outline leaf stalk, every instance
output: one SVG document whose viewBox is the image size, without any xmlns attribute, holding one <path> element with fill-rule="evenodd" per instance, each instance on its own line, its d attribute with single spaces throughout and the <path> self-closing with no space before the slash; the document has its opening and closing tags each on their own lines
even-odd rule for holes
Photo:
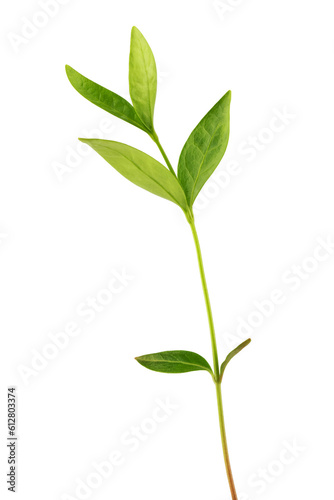
<svg viewBox="0 0 334 500">
<path fill-rule="evenodd" d="M 153 140 L 158 147 L 168 167 L 168 168 L 175 177 L 177 177 L 175 172 L 164 150 L 155 131 L 151 134 L 150 135 Z"/>
</svg>

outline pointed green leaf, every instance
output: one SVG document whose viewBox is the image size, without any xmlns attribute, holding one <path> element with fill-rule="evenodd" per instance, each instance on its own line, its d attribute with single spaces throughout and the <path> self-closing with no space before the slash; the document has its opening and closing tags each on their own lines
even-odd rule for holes
<svg viewBox="0 0 334 500">
<path fill-rule="evenodd" d="M 179 159 L 178 170 L 178 176 L 185 192 L 189 205 L 192 206 L 198 194 L 205 183 L 219 164 L 225 152 L 228 142 L 229 137 L 230 107 L 231 93 L 229 90 L 211 109 L 203 118 L 192 132 L 186 142 L 183 148 Z"/>
<path fill-rule="evenodd" d="M 117 117 L 147 132 L 146 128 L 140 119 L 132 105 L 125 99 L 113 92 L 101 86 L 85 77 L 66 64 L 66 73 L 71 84 L 81 95 L 94 104 Z"/>
<path fill-rule="evenodd" d="M 242 343 L 228 354 L 224 362 L 222 363 L 220 371 L 220 381 L 221 381 L 226 367 L 233 357 L 235 356 L 251 342 L 251 339 L 248 339 Z"/>
<path fill-rule="evenodd" d="M 135 109 L 141 119 L 147 128 L 153 132 L 153 118 L 156 95 L 157 87 L 157 73 L 155 60 L 151 49 L 145 38 L 137 28 L 133 26 L 131 34 L 131 39 L 129 65 L 129 86 L 131 99 Z"/>
<path fill-rule="evenodd" d="M 205 370 L 209 372 L 213 376 L 211 368 L 208 362 L 201 356 L 193 352 L 179 350 L 181 351 L 168 351 L 147 355 L 142 356 L 135 358 L 142 366 L 154 371 L 166 373 L 183 373 L 192 371 Z"/>
<path fill-rule="evenodd" d="M 98 139 L 82 139 L 81 137 L 80 141 L 89 145 L 101 156 L 121 174 L 129 180 L 140 187 L 152 193 L 169 200 L 180 206 L 185 212 L 188 208 L 184 192 L 177 178 L 165 167 L 155 159 L 143 152 L 125 144 L 113 141 Z"/>
</svg>

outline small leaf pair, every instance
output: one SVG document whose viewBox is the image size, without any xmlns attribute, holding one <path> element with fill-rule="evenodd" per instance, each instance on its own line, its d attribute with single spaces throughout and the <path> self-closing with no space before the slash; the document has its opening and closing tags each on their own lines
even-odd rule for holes
<svg viewBox="0 0 334 500">
<path fill-rule="evenodd" d="M 129 79 L 130 93 L 134 106 L 131 105 L 126 99 L 85 77 L 70 66 L 66 65 L 66 73 L 69 80 L 73 87 L 85 98 L 102 109 L 123 120 L 149 133 L 153 132 L 153 114 L 155 102 L 157 86 L 157 77 L 156 66 L 153 54 L 148 44 L 143 36 L 137 28 L 133 27 L 131 34 L 131 44 L 129 70 Z"/>
<path fill-rule="evenodd" d="M 192 206 L 198 194 L 221 160 L 225 152 L 229 137 L 229 120 L 231 93 L 227 92 L 202 119 L 190 135 L 183 148 L 179 160 L 177 177 L 160 143 L 154 128 L 154 110 L 157 88 L 157 73 L 155 59 L 149 44 L 137 28 L 132 27 L 129 66 L 129 86 L 132 105 L 126 99 L 86 78 L 69 66 L 66 66 L 66 73 L 73 87 L 84 97 L 104 110 L 146 132 L 158 146 L 167 164 L 168 168 L 150 156 L 128 145 L 114 141 L 95 139 L 79 139 L 91 147 L 121 174 L 136 185 L 152 193 L 175 203 L 183 210 L 189 220 L 192 216 Z"/>
<path fill-rule="evenodd" d="M 210 365 L 203 357 L 196 353 L 189 351 L 179 350 L 181 351 L 168 351 L 146 355 L 135 358 L 141 365 L 153 371 L 167 373 L 182 373 L 194 371 L 205 370 L 209 372 L 214 379 L 214 374 Z M 240 351 L 250 343 L 252 339 L 247 339 L 236 348 L 230 352 L 221 366 L 219 380 L 221 382 L 226 367 L 233 357 L 237 355 Z"/>
</svg>

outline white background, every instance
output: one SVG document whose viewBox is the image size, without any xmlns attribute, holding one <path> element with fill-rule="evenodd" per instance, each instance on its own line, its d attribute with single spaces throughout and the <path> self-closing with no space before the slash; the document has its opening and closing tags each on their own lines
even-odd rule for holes
<svg viewBox="0 0 334 500">
<path fill-rule="evenodd" d="M 189 349 L 200 353 L 211 361 L 209 333 L 193 244 L 185 218 L 177 207 L 130 184 L 93 152 L 69 165 L 68 151 L 79 147 L 76 138 L 107 124 L 111 129 L 102 137 L 126 142 L 160 159 L 157 148 L 144 133 L 102 111 L 76 93 L 65 77 L 65 63 L 128 99 L 127 76 L 130 29 L 135 24 L 147 38 L 155 54 L 160 76 L 156 108 L 156 130 L 174 166 L 188 134 L 208 110 L 228 89 L 232 89 L 231 134 L 227 154 L 198 200 L 197 221 L 215 318 L 221 361 L 231 348 L 226 332 L 235 336 L 239 321 L 257 317 L 261 325 L 253 328 L 251 344 L 229 365 L 223 387 L 228 439 L 239 500 L 315 499 L 332 496 L 333 442 L 334 254 L 322 251 L 320 264 L 312 258 L 320 238 L 334 240 L 333 153 L 333 5 L 329 0 L 232 1 L 194 0 L 63 1 L 53 17 L 45 16 L 38 0 L 18 0 L 1 6 L 1 139 L 0 228 L 1 420 L 1 498 L 6 491 L 6 387 L 16 384 L 18 399 L 18 499 L 80 499 L 75 490 L 78 480 L 86 482 L 94 470 L 93 462 L 104 462 L 113 451 L 120 450 L 124 462 L 86 498 L 210 499 L 230 499 L 221 453 L 213 383 L 205 372 L 171 376 L 146 371 L 132 359 L 138 355 L 170 349 Z M 76 309 L 106 287 L 116 269 L 134 277 L 88 325 Z M 41 353 L 51 341 L 49 334 L 63 332 L 68 322 L 76 322 L 82 330 L 39 371 L 23 379 L 18 370 L 31 367 L 35 351 Z M 270 317 L 254 315 L 254 301 L 268 301 L 274 288 L 280 290 L 285 303 L 273 306 Z M 178 406 L 167 419 L 154 427 L 151 418 L 159 399 Z M 123 434 L 142 424 L 146 430 L 136 450 L 121 442 Z M 293 266 L 304 266 L 303 277 L 292 281 Z M 299 447 L 295 457 L 283 451 L 288 444 Z M 247 143 L 256 137 L 259 150 L 247 151 Z M 58 164 L 67 165 L 68 173 L 56 176 Z M 289 116 L 283 123 L 273 119 L 279 112 Z M 267 480 L 257 481 L 262 468 L 267 471 Z M 29 31 L 30 20 L 41 26 Z M 236 170 L 232 177 L 229 168 L 233 160 Z"/>
</svg>

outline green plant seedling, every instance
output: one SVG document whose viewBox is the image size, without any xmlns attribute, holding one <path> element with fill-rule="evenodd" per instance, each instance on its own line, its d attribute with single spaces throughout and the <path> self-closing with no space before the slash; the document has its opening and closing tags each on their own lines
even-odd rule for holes
<svg viewBox="0 0 334 500">
<path fill-rule="evenodd" d="M 157 372 L 170 373 L 182 373 L 201 370 L 210 373 L 215 386 L 222 446 L 226 471 L 232 498 L 238 500 L 231 468 L 226 437 L 222 400 L 221 386 L 224 372 L 231 359 L 250 343 L 250 338 L 242 343 L 228 355 L 220 366 L 213 318 L 199 241 L 195 225 L 193 206 L 197 196 L 222 159 L 229 141 L 231 91 L 226 92 L 202 119 L 190 134 L 181 152 L 176 173 L 161 145 L 154 127 L 154 111 L 157 88 L 157 73 L 155 60 L 151 49 L 145 38 L 137 28 L 133 27 L 131 34 L 131 42 L 129 64 L 129 87 L 132 104 L 122 97 L 90 80 L 67 65 L 66 72 L 71 84 L 81 95 L 97 106 L 147 133 L 156 144 L 162 155 L 165 165 L 143 152 L 123 143 L 107 140 L 81 138 L 80 140 L 90 146 L 116 170 L 134 184 L 179 206 L 190 226 L 195 245 L 208 319 L 213 359 L 213 367 L 198 353 L 180 350 L 169 351 L 140 356 L 135 359 L 144 367 Z"/>
</svg>

